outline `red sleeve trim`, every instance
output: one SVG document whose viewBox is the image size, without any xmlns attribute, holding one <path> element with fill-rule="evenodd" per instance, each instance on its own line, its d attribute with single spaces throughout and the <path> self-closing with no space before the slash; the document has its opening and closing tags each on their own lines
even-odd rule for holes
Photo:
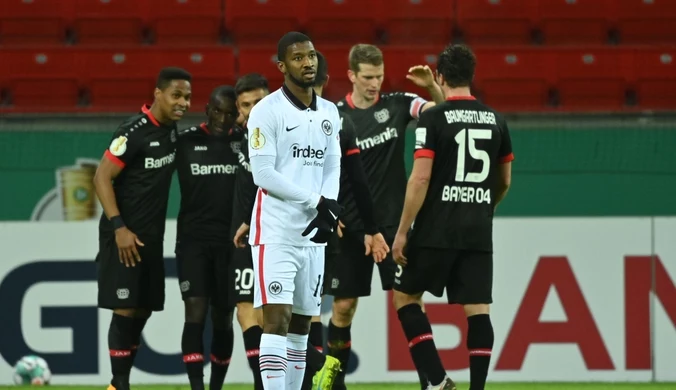
<svg viewBox="0 0 676 390">
<path fill-rule="evenodd" d="M 414 152 L 414 159 L 421 158 L 428 158 L 432 159 L 435 157 L 435 153 L 433 150 L 427 149 L 420 149 Z"/>
<path fill-rule="evenodd" d="M 355 154 L 359 154 L 360 153 L 360 149 L 356 148 L 352 149 L 350 149 L 345 152 L 346 157 L 347 156 Z"/>
<path fill-rule="evenodd" d="M 511 153 L 505 156 L 500 159 L 500 163 L 505 163 L 510 162 L 514 160 L 514 155 L 515 154 Z"/>
<path fill-rule="evenodd" d="M 106 150 L 104 154 L 105 157 L 110 161 L 121 168 L 123 168 L 125 167 L 125 163 L 117 157 L 112 154 L 109 150 Z"/>
</svg>

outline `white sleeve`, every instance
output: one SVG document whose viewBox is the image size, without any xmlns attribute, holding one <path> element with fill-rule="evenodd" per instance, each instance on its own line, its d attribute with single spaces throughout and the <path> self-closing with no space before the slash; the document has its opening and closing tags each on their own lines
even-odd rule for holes
<svg viewBox="0 0 676 390">
<path fill-rule="evenodd" d="M 336 200 L 338 196 L 340 179 L 342 150 L 341 152 L 339 133 L 342 129 L 342 121 L 336 110 L 336 115 L 337 119 L 334 122 L 336 129 L 330 137 L 327 153 L 325 159 L 323 171 L 323 178 L 321 195 L 328 199 Z"/>
<path fill-rule="evenodd" d="M 274 196 L 288 201 L 302 204 L 309 208 L 316 208 L 320 199 L 320 195 L 299 187 L 275 170 L 276 160 L 276 145 L 278 126 L 276 126 L 276 119 L 262 110 L 256 110 L 260 104 L 252 110 L 249 120 L 249 142 L 250 162 L 254 183 Z"/>
</svg>

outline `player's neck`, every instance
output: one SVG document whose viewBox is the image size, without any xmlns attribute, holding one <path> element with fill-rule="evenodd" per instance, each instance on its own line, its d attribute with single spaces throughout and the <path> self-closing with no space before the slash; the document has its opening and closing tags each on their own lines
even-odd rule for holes
<svg viewBox="0 0 676 390">
<path fill-rule="evenodd" d="M 472 95 L 469 87 L 463 87 L 451 88 L 446 85 L 442 86 L 442 92 L 443 92 L 446 99 L 452 98 L 463 97 L 471 97 Z"/>
<path fill-rule="evenodd" d="M 299 86 L 292 82 L 285 82 L 286 87 L 297 99 L 308 107 L 312 104 L 313 98 L 313 88 L 304 88 Z"/>
<path fill-rule="evenodd" d="M 164 117 L 159 107 L 159 106 L 154 103 L 150 106 L 150 111 L 154 118 L 160 123 L 166 125 L 171 125 L 173 121 Z"/>
<path fill-rule="evenodd" d="M 374 105 L 377 102 L 378 98 L 369 100 L 365 99 L 362 95 L 353 90 L 350 96 L 353 106 L 360 109 L 367 109 Z"/>
</svg>

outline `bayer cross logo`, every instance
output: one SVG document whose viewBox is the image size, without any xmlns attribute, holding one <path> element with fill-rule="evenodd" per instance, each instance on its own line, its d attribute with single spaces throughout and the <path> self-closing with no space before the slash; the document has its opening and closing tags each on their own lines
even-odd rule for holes
<svg viewBox="0 0 676 390">
<path fill-rule="evenodd" d="M 269 293 L 273 295 L 277 295 L 281 293 L 282 291 L 282 287 L 281 283 L 274 281 L 276 282 L 273 282 L 268 285 L 268 289 Z"/>
<path fill-rule="evenodd" d="M 328 136 L 330 136 L 332 133 L 332 126 L 330 121 L 328 120 L 324 120 L 322 123 L 321 128 L 322 126 L 322 131 Z"/>
</svg>

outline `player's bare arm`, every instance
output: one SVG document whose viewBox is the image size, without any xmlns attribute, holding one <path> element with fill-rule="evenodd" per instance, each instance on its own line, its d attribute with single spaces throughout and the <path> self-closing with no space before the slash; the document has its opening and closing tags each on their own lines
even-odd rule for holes
<svg viewBox="0 0 676 390">
<path fill-rule="evenodd" d="M 427 89 L 433 100 L 433 102 L 426 102 L 421 109 L 422 112 L 444 101 L 445 97 L 443 92 L 435 80 L 434 74 L 428 65 L 418 65 L 410 68 L 409 73 L 406 78 L 418 86 Z"/>
<path fill-rule="evenodd" d="M 134 267 L 136 263 L 142 261 L 135 245 L 143 246 L 143 244 L 134 233 L 124 226 L 116 200 L 112 182 L 122 171 L 123 168 L 117 165 L 104 156 L 101 161 L 98 167 L 93 180 L 97 195 L 101 203 L 105 213 L 109 220 L 113 220 L 116 229 L 115 231 L 116 241 L 119 251 L 120 261 L 128 267 Z"/>
<path fill-rule="evenodd" d="M 426 196 L 432 171 L 433 159 L 426 157 L 420 157 L 415 159 L 412 171 L 407 186 L 404 206 L 398 230 L 393 245 L 393 256 L 396 263 L 402 266 L 406 265 L 406 258 L 403 253 L 407 242 L 407 234 L 417 215 L 421 208 Z"/>
<path fill-rule="evenodd" d="M 503 200 L 507 193 L 511 185 L 511 167 L 512 163 L 511 162 L 507 162 L 499 164 L 499 172 L 498 181 L 496 187 L 496 194 L 495 198 L 494 209 L 496 209 L 499 203 Z"/>
</svg>

